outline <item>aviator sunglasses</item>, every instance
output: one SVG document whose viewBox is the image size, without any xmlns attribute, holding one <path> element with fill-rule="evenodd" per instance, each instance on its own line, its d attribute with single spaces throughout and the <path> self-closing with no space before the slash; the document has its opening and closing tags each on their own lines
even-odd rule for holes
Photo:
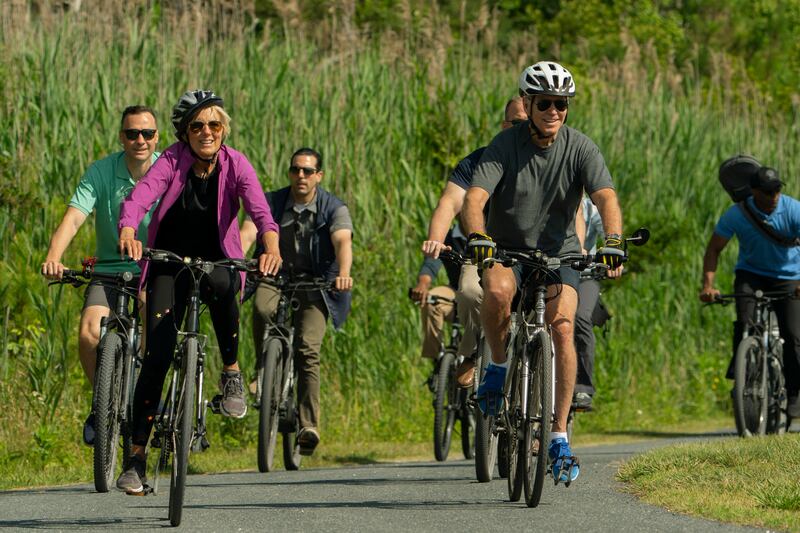
<svg viewBox="0 0 800 533">
<path fill-rule="evenodd" d="M 547 110 L 550 108 L 551 104 L 554 105 L 557 111 L 561 112 L 567 109 L 568 105 L 568 100 L 546 100 L 537 100 L 535 105 L 538 110 L 542 112 Z"/>
<path fill-rule="evenodd" d="M 138 139 L 139 135 L 141 134 L 144 140 L 148 141 L 153 139 L 157 131 L 156 129 L 124 129 L 123 132 L 125 136 L 128 140 L 134 141 Z"/>
<path fill-rule="evenodd" d="M 289 167 L 289 172 L 296 175 L 299 175 L 301 171 L 307 176 L 317 173 L 319 169 L 311 167 L 304 167 L 293 165 Z"/>
<path fill-rule="evenodd" d="M 200 133 L 207 124 L 210 131 L 215 134 L 219 133 L 222 130 L 223 126 L 220 121 L 213 120 L 208 122 L 196 121 L 191 122 L 188 126 L 189 131 L 194 134 Z"/>
</svg>

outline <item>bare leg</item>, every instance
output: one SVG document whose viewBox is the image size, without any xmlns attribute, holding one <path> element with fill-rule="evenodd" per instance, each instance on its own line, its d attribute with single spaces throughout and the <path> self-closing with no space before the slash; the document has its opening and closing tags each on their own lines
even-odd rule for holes
<svg viewBox="0 0 800 533">
<path fill-rule="evenodd" d="M 574 322 L 577 305 L 577 292 L 570 286 L 565 284 L 560 286 L 552 284 L 548 289 L 548 297 L 555 296 L 557 287 L 561 291 L 559 295 L 548 302 L 546 309 L 546 321 L 550 324 L 555 348 L 556 371 L 555 418 L 552 428 L 553 432 L 566 432 L 567 420 L 572 400 L 576 377 L 577 363 L 577 357 L 574 342 Z"/>
<path fill-rule="evenodd" d="M 484 295 L 481 310 L 481 318 L 486 338 L 492 353 L 492 359 L 494 363 L 501 364 L 506 361 L 505 345 L 510 323 L 511 306 L 516 290 L 516 279 L 512 269 L 496 264 L 483 272 L 483 281 Z"/>
<path fill-rule="evenodd" d="M 99 343 L 100 325 L 102 318 L 107 317 L 110 313 L 110 308 L 99 305 L 93 305 L 85 308 L 82 313 L 79 329 L 79 355 L 82 367 L 90 383 L 93 385 L 95 376 L 97 349 Z"/>
</svg>

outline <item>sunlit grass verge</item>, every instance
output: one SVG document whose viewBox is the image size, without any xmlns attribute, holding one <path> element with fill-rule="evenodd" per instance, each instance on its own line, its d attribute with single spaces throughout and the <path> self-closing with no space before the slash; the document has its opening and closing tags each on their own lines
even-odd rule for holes
<svg viewBox="0 0 800 533">
<path fill-rule="evenodd" d="M 16 461 L 0 462 L 0 490 L 92 482 L 92 449 L 79 443 L 59 443 L 60 453 L 52 455 L 52 460 L 44 462 L 34 457 L 21 457 Z M 357 444 L 336 442 L 330 443 L 322 442 L 312 457 L 302 457 L 301 469 L 327 467 L 374 464 L 412 459 L 420 460 L 433 458 L 432 445 L 425 443 L 361 442 Z M 242 447 L 228 447 L 212 441 L 212 446 L 206 452 L 191 454 L 188 473 L 195 474 L 257 470 L 256 447 L 253 443 Z M 280 436 L 275 454 L 274 470 L 284 470 Z M 148 475 L 151 479 L 158 455 L 156 449 L 148 458 Z M 161 487 L 169 483 L 169 469 L 158 482 Z M 453 447 L 451 458 L 463 459 L 460 450 Z"/>
<path fill-rule="evenodd" d="M 618 480 L 626 482 L 629 490 L 645 501 L 678 512 L 726 522 L 791 531 L 800 531 L 800 485 L 797 474 L 800 470 L 800 435 L 792 435 L 747 439 L 734 438 L 710 443 L 694 443 L 658 449 L 637 457 L 624 465 L 618 474 Z"/>
</svg>

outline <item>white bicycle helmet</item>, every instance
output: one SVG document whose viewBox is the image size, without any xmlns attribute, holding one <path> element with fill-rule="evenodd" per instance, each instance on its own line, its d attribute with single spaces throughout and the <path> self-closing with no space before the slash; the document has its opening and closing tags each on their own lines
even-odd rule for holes
<svg viewBox="0 0 800 533">
<path fill-rule="evenodd" d="M 177 137 L 182 140 L 189 122 L 194 115 L 203 108 L 215 105 L 223 107 L 223 99 L 215 94 L 213 91 L 205 90 L 192 90 L 183 94 L 173 108 L 171 119 Z"/>
<path fill-rule="evenodd" d="M 528 67 L 522 72 L 519 82 L 519 90 L 520 96 L 545 95 L 571 97 L 575 96 L 575 87 L 574 78 L 568 70 L 559 64 L 551 61 L 541 61 Z"/>
</svg>

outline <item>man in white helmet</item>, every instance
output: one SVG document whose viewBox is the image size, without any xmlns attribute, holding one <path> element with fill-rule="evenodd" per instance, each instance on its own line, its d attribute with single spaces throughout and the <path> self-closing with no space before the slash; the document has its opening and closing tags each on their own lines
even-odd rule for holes
<svg viewBox="0 0 800 533">
<path fill-rule="evenodd" d="M 575 230 L 575 218 L 584 190 L 598 208 L 606 234 L 605 245 L 598 252 L 615 276 L 620 272 L 623 255 L 622 217 L 610 174 L 597 146 L 585 135 L 565 125 L 570 101 L 575 94 L 575 83 L 570 72 L 558 63 L 543 61 L 526 68 L 520 77 L 519 88 L 530 120 L 499 133 L 483 154 L 465 199 L 463 218 L 473 261 L 479 264 L 494 253 L 494 248 L 528 251 L 539 250 L 552 257 L 580 254 L 581 246 Z M 567 482 L 579 477 L 579 463 L 572 453 L 567 439 L 566 426 L 576 378 L 576 354 L 574 342 L 574 321 L 577 305 L 578 272 L 563 266 L 549 286 L 546 319 L 551 327 L 556 359 L 556 384 L 555 415 L 549 452 L 555 481 Z M 507 366 L 505 347 L 513 297 L 530 272 L 521 266 L 508 268 L 496 263 L 492 268 L 484 270 L 482 280 L 484 292 L 480 318 L 493 356 L 478 390 L 479 403 L 484 413 L 495 414 L 500 404 Z M 491 196 L 488 214 L 485 218 L 483 208 Z"/>
</svg>

